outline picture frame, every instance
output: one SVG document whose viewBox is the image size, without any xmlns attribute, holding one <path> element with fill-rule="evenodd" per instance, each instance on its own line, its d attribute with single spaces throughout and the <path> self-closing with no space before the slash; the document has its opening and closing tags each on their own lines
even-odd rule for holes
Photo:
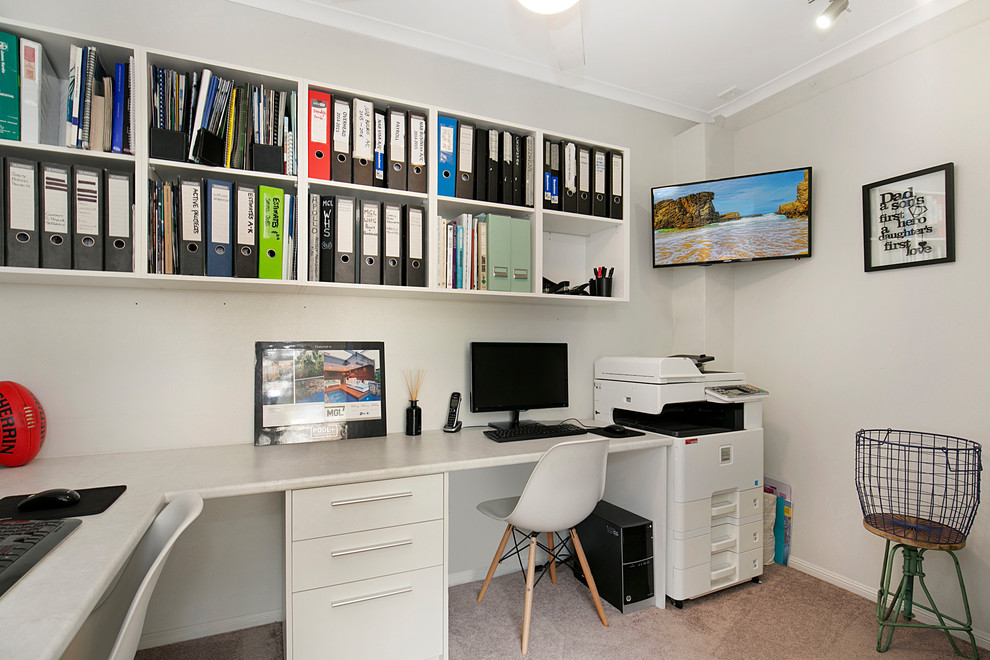
<svg viewBox="0 0 990 660">
<path fill-rule="evenodd" d="M 386 435 L 385 342 L 344 341 L 330 342 L 255 342 L 255 425 L 254 444 L 258 446 L 326 441 Z"/>
<path fill-rule="evenodd" d="M 954 164 L 951 162 L 865 185 L 862 190 L 864 222 L 864 268 L 866 272 L 949 262 L 955 261 L 954 231 Z"/>
</svg>

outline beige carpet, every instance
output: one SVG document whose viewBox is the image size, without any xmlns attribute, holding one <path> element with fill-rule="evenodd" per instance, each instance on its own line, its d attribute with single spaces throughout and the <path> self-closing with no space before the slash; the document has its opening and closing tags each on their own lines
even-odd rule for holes
<svg viewBox="0 0 990 660">
<path fill-rule="evenodd" d="M 774 565 L 767 567 L 762 584 L 748 583 L 686 603 L 683 609 L 650 609 L 624 616 L 604 602 L 609 628 L 601 626 L 587 589 L 563 569 L 555 586 L 547 577 L 538 584 L 535 593 L 528 659 L 533 660 L 725 659 L 822 659 L 930 660 L 956 658 L 943 632 L 902 629 L 896 632 L 889 652 L 881 655 L 875 651 L 877 626 L 874 620 L 874 603 L 790 568 Z M 519 658 L 523 600 L 523 579 L 515 573 L 494 579 L 481 605 L 475 602 L 480 582 L 450 588 L 450 660 Z M 273 659 L 282 658 L 281 624 L 261 627 L 138 652 L 137 660 Z M 981 650 L 980 658 L 990 659 L 988 651 Z"/>
</svg>

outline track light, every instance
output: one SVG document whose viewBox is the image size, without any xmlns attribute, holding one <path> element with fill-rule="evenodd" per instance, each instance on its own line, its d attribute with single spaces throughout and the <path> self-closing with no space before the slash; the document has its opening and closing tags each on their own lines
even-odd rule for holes
<svg viewBox="0 0 990 660">
<path fill-rule="evenodd" d="M 825 10 L 816 20 L 817 26 L 821 29 L 828 29 L 835 21 L 842 12 L 848 8 L 848 0 L 831 0 L 828 6 Z"/>
<path fill-rule="evenodd" d="M 555 14 L 563 12 L 577 4 L 578 0 L 519 0 L 520 3 L 527 9 L 535 13 L 546 15 Z"/>
</svg>

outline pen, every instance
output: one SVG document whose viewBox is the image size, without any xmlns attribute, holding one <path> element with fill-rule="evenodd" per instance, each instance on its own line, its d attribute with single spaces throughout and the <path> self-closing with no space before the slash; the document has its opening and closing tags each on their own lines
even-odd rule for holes
<svg viewBox="0 0 990 660">
<path fill-rule="evenodd" d="M 611 267 L 608 272 L 608 273 L 607 277 L 610 278 L 613 276 L 614 271 L 614 267 Z"/>
</svg>

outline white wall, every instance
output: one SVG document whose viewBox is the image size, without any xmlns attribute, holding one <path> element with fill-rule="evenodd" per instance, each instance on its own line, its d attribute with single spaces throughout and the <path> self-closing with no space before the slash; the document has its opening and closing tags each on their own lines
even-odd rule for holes
<svg viewBox="0 0 990 660">
<path fill-rule="evenodd" d="M 814 257 L 797 263 L 774 262 L 735 265 L 735 362 L 754 382 L 772 392 L 765 405 L 766 472 L 792 484 L 794 505 L 792 563 L 874 598 L 884 549 L 882 540 L 864 530 L 854 483 L 854 439 L 857 429 L 886 427 L 950 434 L 982 442 L 987 441 L 990 353 L 985 348 L 990 311 L 986 292 L 990 269 L 985 253 L 990 237 L 985 200 L 990 167 L 986 152 L 990 139 L 986 110 L 990 102 L 990 48 L 990 23 L 984 22 L 736 133 L 735 170 L 740 173 L 813 165 Z M 863 271 L 862 185 L 951 161 L 955 163 L 956 263 L 869 273 Z M 966 548 L 959 553 L 977 629 L 985 646 L 990 634 L 990 510 L 978 514 Z M 925 562 L 930 585 L 949 585 L 954 580 L 941 556 Z"/>
<path fill-rule="evenodd" d="M 261 340 L 384 340 L 389 431 L 401 431 L 405 395 L 400 370 L 422 367 L 428 370 L 421 398 L 426 428 L 439 428 L 451 390 L 467 391 L 467 343 L 484 339 L 564 340 L 570 345 L 571 405 L 566 411 L 547 411 L 550 418 L 592 416 L 592 366 L 595 358 L 614 353 L 663 355 L 672 352 L 671 274 L 652 270 L 649 259 L 649 187 L 672 180 L 672 138 L 691 124 L 629 106 L 285 18 L 219 0 L 134 1 L 124 0 L 0 0 L 0 15 L 52 27 L 334 84 L 631 147 L 632 259 L 630 303 L 594 307 L 259 294 L 235 294 L 0 284 L 3 305 L 22 321 L 3 324 L 4 378 L 26 384 L 44 403 L 50 428 L 41 457 L 253 442 L 254 342 Z M 226 628 L 279 616 L 282 517 L 278 499 L 272 496 L 211 503 L 175 551 L 162 583 L 170 583 L 153 602 L 145 631 L 167 642 L 169 629 L 192 625 L 186 632 L 205 633 L 211 620 Z M 230 592 L 231 576 L 224 567 L 256 566 L 264 589 Z M 206 575 L 196 568 L 204 547 L 227 558 Z M 228 518 L 238 507 L 251 512 L 242 526 L 231 531 Z M 229 542 L 250 530 L 259 532 L 260 547 Z M 494 416 L 473 416 L 464 409 L 465 425 L 485 423 Z M 475 535 L 463 526 L 451 535 L 452 542 Z"/>
</svg>

